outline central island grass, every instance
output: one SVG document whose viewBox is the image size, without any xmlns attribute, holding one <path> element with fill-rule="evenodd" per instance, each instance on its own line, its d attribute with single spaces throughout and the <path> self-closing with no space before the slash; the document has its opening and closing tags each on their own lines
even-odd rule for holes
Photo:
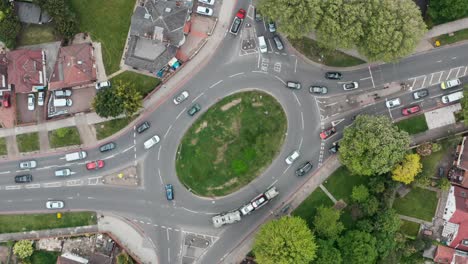
<svg viewBox="0 0 468 264">
<path fill-rule="evenodd" d="M 62 212 L 62 218 L 58 219 L 55 213 L 43 214 L 24 214 L 4 215 L 0 215 L 0 233 L 9 233 L 24 232 L 36 230 L 41 230 L 58 228 L 62 228 L 82 226 L 93 225 L 97 224 L 97 220 L 95 212 Z"/>
<path fill-rule="evenodd" d="M 411 190 L 405 197 L 401 198 L 396 198 L 393 205 L 398 214 L 400 214 L 412 217 L 431 222 L 436 210 L 438 200 L 436 192 L 429 190 L 416 187 Z"/>
<path fill-rule="evenodd" d="M 39 150 L 40 147 L 39 142 L 39 137 L 38 132 L 34 132 L 30 133 L 20 134 L 16 136 L 17 145 L 20 152 L 29 152 Z"/>
<path fill-rule="evenodd" d="M 247 184 L 260 174 L 272 161 L 278 153 L 283 143 L 287 127 L 287 122 L 285 114 L 280 104 L 268 94 L 256 91 L 250 91 L 235 94 L 225 98 L 212 107 L 198 119 L 186 133 L 178 149 L 176 161 L 176 170 L 179 178 L 184 185 L 196 194 L 206 196 L 217 196 L 229 194 Z"/>
</svg>

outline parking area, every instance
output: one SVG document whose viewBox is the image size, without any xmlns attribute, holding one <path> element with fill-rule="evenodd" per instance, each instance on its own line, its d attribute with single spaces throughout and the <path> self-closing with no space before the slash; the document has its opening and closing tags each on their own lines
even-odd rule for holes
<svg viewBox="0 0 468 264">
<path fill-rule="evenodd" d="M 72 105 L 70 106 L 57 106 L 54 95 L 54 92 L 49 92 L 48 94 L 49 98 L 48 103 L 48 114 L 49 118 L 51 118 L 67 114 L 72 114 L 90 111 L 92 102 L 96 94 L 96 90 L 94 85 L 90 85 L 82 88 L 76 89 L 64 89 L 61 91 L 71 90 L 71 96 L 60 97 L 66 99 L 71 99 Z"/>
<path fill-rule="evenodd" d="M 15 93 L 9 93 L 10 98 L 9 101 L 9 107 L 5 107 L 5 106 L 2 101 L 2 104 L 0 110 L 0 128 L 12 128 L 15 126 L 16 116 L 16 110 L 15 112 L 16 106 L 16 98 Z"/>
<path fill-rule="evenodd" d="M 33 93 L 35 94 L 35 102 L 34 100 L 35 105 L 34 110 L 29 110 L 28 107 L 28 94 L 26 93 L 17 93 L 16 96 L 16 100 L 17 124 L 21 125 L 22 124 L 27 124 L 36 123 L 38 119 L 38 116 L 42 113 L 43 107 L 44 106 L 38 106 L 37 103 L 37 93 Z"/>
<path fill-rule="evenodd" d="M 410 84 L 410 90 L 416 90 L 429 87 L 435 85 L 437 85 L 445 81 L 462 77 L 467 76 L 468 72 L 468 66 L 458 66 L 460 67 L 455 67 L 448 70 L 430 73 L 430 74 L 413 77 L 408 79 L 408 83 Z"/>
<path fill-rule="evenodd" d="M 198 49 L 200 49 L 203 44 L 208 37 L 210 33 L 215 25 L 215 19 L 206 16 L 198 15 L 192 15 L 190 22 L 190 32 L 186 35 L 184 44 L 178 49 L 176 56 L 179 59 L 184 62 L 188 60 Z"/>
</svg>

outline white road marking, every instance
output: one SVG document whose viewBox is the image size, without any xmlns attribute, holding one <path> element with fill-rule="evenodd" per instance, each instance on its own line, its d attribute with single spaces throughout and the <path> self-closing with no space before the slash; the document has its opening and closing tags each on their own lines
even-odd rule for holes
<svg viewBox="0 0 468 264">
<path fill-rule="evenodd" d="M 465 68 L 464 76 L 466 76 L 468 68 L 468 66 L 466 67 Z"/>
<path fill-rule="evenodd" d="M 86 197 L 91 200 L 93 200 L 97 198 L 91 197 Z"/>
<path fill-rule="evenodd" d="M 171 129 L 172 128 L 172 124 L 171 124 L 166 132 L 164 136 L 165 139 Z"/>
<path fill-rule="evenodd" d="M 268 189 L 276 184 L 278 180 L 276 180 L 271 184 L 270 185 L 267 189 Z"/>
<path fill-rule="evenodd" d="M 456 59 L 458 57 L 452 57 L 452 60 Z"/>
<path fill-rule="evenodd" d="M 288 169 L 289 169 L 291 165 L 287 166 L 287 168 L 283 171 L 282 175 L 284 175 Z"/>
<path fill-rule="evenodd" d="M 458 78 L 461 68 L 462 69 L 460 66 L 457 71 L 456 76 Z"/>
<path fill-rule="evenodd" d="M 334 127 L 338 125 L 340 123 L 346 119 L 343 119 L 345 118 L 334 121 L 331 122 L 332 126 L 334 126 Z"/>
<path fill-rule="evenodd" d="M 296 73 L 297 65 L 297 56 L 295 62 L 294 72 Z"/>
<path fill-rule="evenodd" d="M 333 106 L 334 105 L 338 103 L 339 102 L 335 102 L 330 104 L 325 105 L 325 107 Z"/>
<path fill-rule="evenodd" d="M 425 74 L 423 81 L 423 83 L 421 87 L 425 87 L 425 84 L 427 77 Z M 410 91 L 412 91 L 412 87 L 410 87 Z"/>
<path fill-rule="evenodd" d="M 301 137 L 301 138 L 298 149 L 300 150 L 303 142 L 303 137 Z"/>
<path fill-rule="evenodd" d="M 185 108 L 177 115 L 176 120 L 186 111 L 186 108 Z"/>
<path fill-rule="evenodd" d="M 29 184 L 31 185 L 26 185 L 25 188 L 29 189 L 36 188 L 40 188 L 40 184 Z"/>
<path fill-rule="evenodd" d="M 51 188 L 60 187 L 62 186 L 62 183 L 60 182 L 53 182 L 49 183 L 45 183 L 44 182 L 43 187 L 47 188 Z"/>
<path fill-rule="evenodd" d="M 74 198 L 72 197 L 67 197 L 67 199 L 71 200 L 72 199 Z"/>
<path fill-rule="evenodd" d="M 444 94 L 439 94 L 435 95 L 430 97 L 428 97 L 432 99 L 433 98 L 439 97 L 443 95 Z"/>
<path fill-rule="evenodd" d="M 192 100 L 192 104 L 194 102 L 201 97 L 204 93 L 203 91 L 202 93 Z"/>
<path fill-rule="evenodd" d="M 14 185 L 12 186 L 5 186 L 5 190 L 16 190 L 21 188 L 21 186 L 18 186 Z"/>
<path fill-rule="evenodd" d="M 302 130 L 304 130 L 304 120 L 303 113 L 301 110 L 301 118 Z"/>
<path fill-rule="evenodd" d="M 11 172 L 9 171 L 3 171 L 5 172 L 0 172 L 0 176 L 2 174 L 7 174 Z"/>
<path fill-rule="evenodd" d="M 368 67 L 369 71 L 372 83 L 373 87 L 374 89 L 375 87 L 375 85 L 372 74 L 370 67 L 369 65 Z"/>
<path fill-rule="evenodd" d="M 251 71 L 254 73 L 261 73 L 268 74 L 268 72 L 262 71 Z"/>
<path fill-rule="evenodd" d="M 299 106 L 301 106 L 301 104 L 296 94 L 294 92 L 293 94 L 295 98 L 298 103 Z"/>
<path fill-rule="evenodd" d="M 158 173 L 160 180 L 162 186 L 163 183 L 162 176 L 161 175 L 159 167 L 158 169 Z"/>
<path fill-rule="evenodd" d="M 454 69 L 455 68 L 453 68 L 451 69 L 450 69 L 448 74 L 446 78 L 447 81 L 450 77 L 451 73 Z"/>
<path fill-rule="evenodd" d="M 167 238 L 168 242 L 170 240 L 169 235 L 169 231 L 170 230 L 166 229 Z"/>
<path fill-rule="evenodd" d="M 234 75 L 229 76 L 230 78 L 240 75 L 244 74 L 244 72 L 239 72 L 241 73 L 232 74 Z"/>
<path fill-rule="evenodd" d="M 171 263 L 170 252 L 170 248 L 168 248 L 168 263 Z"/>
<path fill-rule="evenodd" d="M 217 82 L 210 86 L 209 89 L 210 89 L 223 82 L 223 80 L 221 80 Z"/>
<path fill-rule="evenodd" d="M 258 54 L 258 64 L 257 68 L 260 68 L 260 62 L 261 56 L 262 55 Z"/>
<path fill-rule="evenodd" d="M 443 77 L 443 73 L 442 71 L 441 75 L 440 75 L 437 83 L 440 83 L 441 81 L 442 75 Z"/>
<path fill-rule="evenodd" d="M 133 145 L 129 147 L 128 148 L 123 150 L 122 153 L 124 153 L 133 148 L 135 145 Z"/>
<path fill-rule="evenodd" d="M 103 160 L 105 160 L 110 159 L 115 157 L 115 154 L 114 154 L 112 155 L 111 155 L 107 157 L 103 158 Z"/>
<path fill-rule="evenodd" d="M 280 77 L 276 76 L 273 76 L 276 78 L 285 85 L 286 85 L 285 81 L 283 81 Z"/>
<path fill-rule="evenodd" d="M 79 179 L 75 180 L 70 180 L 66 182 L 67 186 L 79 186 L 83 184 L 83 181 Z"/>
<path fill-rule="evenodd" d="M 371 77 L 365 77 L 367 78 L 362 78 L 360 79 L 361 81 L 373 78 Z"/>
<path fill-rule="evenodd" d="M 160 145 L 159 147 L 157 160 L 160 160 L 160 155 L 162 146 Z"/>
<path fill-rule="evenodd" d="M 441 60 L 436 61 L 439 63 L 443 61 Z"/>
<path fill-rule="evenodd" d="M 430 77 L 429 85 L 432 85 L 432 82 L 434 74 L 431 74 L 431 79 Z"/>
</svg>

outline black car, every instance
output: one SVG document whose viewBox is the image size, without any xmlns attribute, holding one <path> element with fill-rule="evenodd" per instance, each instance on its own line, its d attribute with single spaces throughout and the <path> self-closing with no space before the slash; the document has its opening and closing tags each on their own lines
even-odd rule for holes
<svg viewBox="0 0 468 264">
<path fill-rule="evenodd" d="M 150 128 L 150 123 L 147 121 L 144 122 L 139 125 L 138 125 L 136 129 L 138 133 L 142 133 L 148 129 Z"/>
<path fill-rule="evenodd" d="M 419 90 L 413 93 L 413 96 L 414 100 L 417 100 L 427 96 L 429 93 L 430 92 L 426 89 L 423 89 Z"/>
<path fill-rule="evenodd" d="M 239 30 L 242 20 L 240 18 L 236 17 L 235 17 L 233 22 L 231 26 L 230 32 L 233 34 L 237 34 Z"/>
<path fill-rule="evenodd" d="M 327 87 L 323 86 L 312 86 L 309 88 L 309 92 L 311 93 L 320 94 L 327 94 L 328 92 L 328 91 Z"/>
<path fill-rule="evenodd" d="M 198 104 L 195 104 L 187 111 L 188 115 L 193 116 L 198 112 L 201 110 L 201 106 L 197 103 Z"/>
<path fill-rule="evenodd" d="M 326 71 L 325 76 L 326 79 L 339 80 L 342 78 L 342 74 L 339 72 L 327 72 Z"/>
<path fill-rule="evenodd" d="M 307 174 L 312 168 L 313 167 L 311 163 L 310 162 L 306 162 L 300 166 L 296 171 L 296 176 L 303 176 Z"/>
<path fill-rule="evenodd" d="M 99 147 L 100 151 L 101 152 L 105 152 L 110 151 L 114 149 L 115 149 L 116 145 L 114 142 L 110 142 L 105 144 Z"/>
<path fill-rule="evenodd" d="M 28 174 L 24 175 L 19 175 L 15 176 L 15 183 L 25 183 L 32 182 L 32 175 Z"/>
</svg>

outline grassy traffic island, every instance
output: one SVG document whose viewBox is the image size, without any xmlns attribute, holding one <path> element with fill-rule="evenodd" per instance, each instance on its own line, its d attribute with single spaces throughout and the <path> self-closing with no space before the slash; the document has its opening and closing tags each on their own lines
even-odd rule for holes
<svg viewBox="0 0 468 264">
<path fill-rule="evenodd" d="M 176 163 L 176 171 L 181 182 L 194 193 L 203 196 L 222 196 L 233 192 L 250 182 L 265 170 L 279 152 L 285 137 L 287 126 L 286 116 L 279 102 L 271 96 L 265 93 L 257 91 L 251 91 L 234 94 L 221 100 L 200 117 L 185 134 L 178 148 Z"/>
</svg>

